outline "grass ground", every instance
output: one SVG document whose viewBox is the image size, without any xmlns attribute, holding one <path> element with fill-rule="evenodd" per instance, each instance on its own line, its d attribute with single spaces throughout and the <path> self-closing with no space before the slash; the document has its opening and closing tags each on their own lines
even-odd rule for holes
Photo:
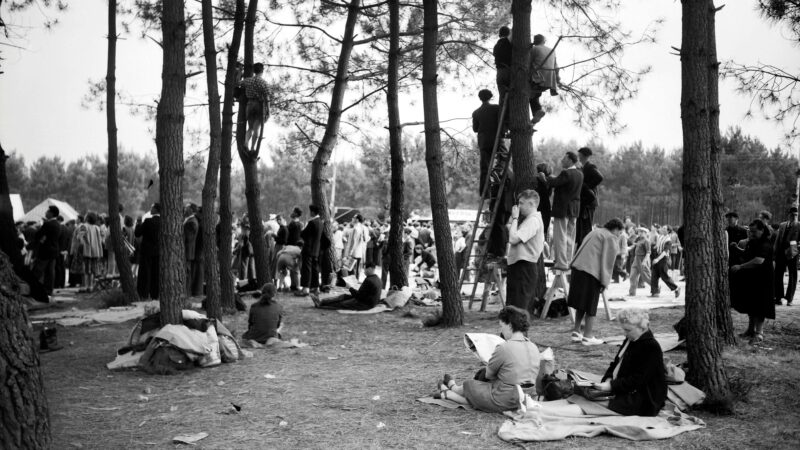
<svg viewBox="0 0 800 450">
<path fill-rule="evenodd" d="M 133 323 L 59 329 L 59 339 L 65 349 L 41 355 L 56 448 L 172 448 L 175 435 L 203 432 L 210 434 L 196 448 L 515 448 L 495 435 L 505 417 L 473 411 L 449 410 L 416 402 L 416 398 L 432 393 L 435 379 L 447 371 L 460 380 L 471 376 L 479 366 L 478 360 L 463 347 L 462 338 L 464 332 L 497 332 L 496 312 L 467 312 L 462 329 L 423 329 L 420 320 L 431 308 L 417 308 L 375 315 L 348 315 L 312 309 L 311 300 L 280 296 L 286 311 L 284 338 L 296 337 L 311 346 L 297 350 L 254 350 L 254 357 L 235 363 L 168 376 L 153 376 L 137 371 L 111 372 L 104 368 L 127 338 Z M 800 389 L 800 307 L 778 307 L 778 321 L 769 323 L 763 349 L 741 344 L 725 353 L 730 376 L 749 393 L 738 405 L 735 416 L 721 417 L 696 412 L 707 424 L 707 428 L 663 441 L 637 443 L 610 437 L 574 438 L 552 443 L 524 444 L 524 448 L 789 448 L 800 448 L 800 410 L 796 396 Z M 553 346 L 558 367 L 602 372 L 617 351 L 613 346 L 583 347 L 569 342 L 569 318 L 534 322 L 529 336 L 541 347 Z M 651 310 L 653 332 L 667 332 L 683 313 L 683 307 Z M 238 336 L 247 328 L 245 312 L 224 320 Z M 614 324 L 598 317 L 600 337 L 621 334 Z M 233 402 L 243 407 L 237 415 L 222 414 Z M 675 363 L 686 359 L 684 350 L 668 353 Z M 735 326 L 741 331 L 747 318 L 734 314 Z"/>
</svg>

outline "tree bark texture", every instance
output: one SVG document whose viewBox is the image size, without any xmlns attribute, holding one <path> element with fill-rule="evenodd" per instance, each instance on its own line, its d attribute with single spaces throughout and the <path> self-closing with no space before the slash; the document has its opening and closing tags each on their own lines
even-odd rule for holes
<svg viewBox="0 0 800 450">
<path fill-rule="evenodd" d="M 11 449 L 49 449 L 51 445 L 49 414 L 41 372 L 39 355 L 34 334 L 30 326 L 26 307 L 19 295 L 20 288 L 19 281 L 12 268 L 12 264 L 4 252 L 0 252 L 0 447 Z"/>
<path fill-rule="evenodd" d="M 424 0 L 423 5 L 423 65 L 422 82 L 426 156 L 426 164 L 428 173 L 433 223 L 443 309 L 442 324 L 447 327 L 461 326 L 463 322 L 463 309 L 456 271 L 449 219 L 443 159 L 442 155 L 437 93 L 437 54 L 438 28 L 437 0 Z"/>
<path fill-rule="evenodd" d="M 720 113 L 718 84 L 719 80 L 719 62 L 717 58 L 715 24 L 716 11 L 713 4 L 713 0 L 708 0 L 709 6 L 713 11 L 709 14 L 709 23 L 706 34 L 708 50 L 707 80 L 709 91 L 709 122 L 711 138 L 711 157 L 710 178 L 713 200 L 713 228 L 715 232 L 715 256 L 717 288 L 715 292 L 716 318 L 719 339 L 723 344 L 732 345 L 736 343 L 730 308 L 730 294 L 728 274 L 728 262 L 727 241 L 725 231 L 726 223 L 724 217 L 724 201 L 722 192 L 721 169 L 722 151 L 720 143 L 719 115 Z"/>
<path fill-rule="evenodd" d="M 327 197 L 325 186 L 328 182 L 326 175 L 327 166 L 338 140 L 344 97 L 347 89 L 348 79 L 348 69 L 353 48 L 355 26 L 359 15 L 361 0 L 351 0 L 348 6 L 348 14 L 346 19 L 344 33 L 341 41 L 340 54 L 337 63 L 336 77 L 333 85 L 327 123 L 324 134 L 312 163 L 310 181 L 311 185 L 312 203 L 320 207 L 320 218 L 323 223 L 329 223 L 331 214 Z M 331 262 L 327 267 L 334 267 L 335 251 L 332 245 L 327 254 L 319 257 L 329 258 Z M 327 278 L 331 274 L 322 274 L 324 283 L 327 283 Z M 325 232 L 330 234 L 330 227 L 325 227 Z M 328 240 L 332 243 L 332 236 L 328 235 Z"/>
<path fill-rule="evenodd" d="M 231 270 L 232 258 L 232 235 L 231 184 L 233 128 L 233 115 L 234 91 L 237 83 L 236 68 L 244 25 L 245 15 L 245 0 L 236 0 L 232 39 L 228 50 L 225 80 L 225 90 L 223 102 L 220 159 L 219 198 L 219 239 L 218 256 L 220 280 L 220 291 L 222 310 L 227 313 L 233 313 L 235 309 L 234 296 L 235 292 L 234 281 Z"/>
<path fill-rule="evenodd" d="M 220 165 L 221 141 L 221 116 L 217 78 L 216 50 L 214 38 L 213 11 L 211 0 L 202 0 L 202 17 L 204 41 L 204 53 L 206 65 L 206 75 L 209 106 L 209 116 L 210 146 L 206 174 L 202 194 L 202 223 L 203 241 L 202 257 L 205 262 L 204 266 L 206 286 L 206 312 L 208 317 L 222 320 L 222 311 L 220 297 L 220 270 L 218 262 L 218 251 L 216 245 L 216 237 L 214 217 L 214 213 Z"/>
<path fill-rule="evenodd" d="M 708 42 L 708 27 L 714 23 L 708 19 L 713 12 L 711 0 L 682 0 L 682 32 L 681 65 L 682 73 L 681 116 L 683 131 L 683 184 L 687 283 L 686 288 L 686 317 L 688 325 L 687 350 L 690 369 L 688 375 L 689 381 L 705 391 L 710 399 L 727 398 L 729 393 L 728 381 L 723 362 L 717 327 L 716 293 L 719 288 L 717 275 L 718 267 L 716 260 L 718 254 L 715 248 L 720 244 L 714 225 L 714 193 L 711 183 L 713 134 L 711 130 L 711 111 L 718 106 L 711 101 L 708 82 L 708 68 L 710 52 Z"/>
<path fill-rule="evenodd" d="M 161 97 L 157 107 L 156 130 L 156 142 L 159 167 L 161 218 L 159 241 L 160 251 L 159 259 L 160 267 L 160 308 L 162 325 L 182 323 L 182 312 L 184 298 L 185 266 L 183 235 L 182 179 L 184 170 L 183 155 L 183 141 L 185 78 L 185 36 L 184 3 L 179 1 L 162 3 L 162 34 L 163 60 Z"/>
<path fill-rule="evenodd" d="M 124 244 L 124 239 L 122 235 L 119 210 L 118 173 L 118 157 L 117 134 L 115 103 L 116 88 L 115 69 L 117 35 L 116 30 L 116 0 L 110 0 L 108 8 L 108 46 L 106 88 L 107 135 L 108 143 L 107 170 L 108 212 L 113 249 L 116 262 L 119 271 L 121 287 L 127 304 L 138 301 L 138 296 L 132 272 L 130 260 L 130 254 Z"/>
<path fill-rule="evenodd" d="M 392 286 L 402 287 L 408 285 L 408 275 L 404 267 L 403 259 L 404 217 L 404 157 L 402 149 L 402 129 L 400 124 L 398 94 L 399 30 L 399 0 L 389 0 L 389 30 L 390 34 L 388 64 L 387 100 L 389 128 L 389 138 L 391 162 L 390 230 L 387 244 L 389 257 L 388 266 Z"/>
<path fill-rule="evenodd" d="M 245 137 L 247 124 L 246 115 L 247 99 L 242 97 L 239 108 L 237 126 L 237 143 L 238 153 L 243 164 L 245 180 L 245 194 L 247 202 L 248 217 L 250 225 L 250 242 L 253 248 L 256 270 L 257 282 L 259 286 L 271 281 L 268 254 L 264 228 L 261 220 L 260 201 L 260 190 L 258 176 L 258 169 L 259 149 L 249 150 Z M 250 0 L 245 21 L 245 43 L 244 77 L 253 76 L 254 29 L 257 17 L 258 0 Z M 266 126 L 265 122 L 262 126 Z"/>
<path fill-rule="evenodd" d="M 512 13 L 513 17 L 511 83 L 509 91 L 509 101 L 507 114 L 509 127 L 511 134 L 511 154 L 516 192 L 535 188 L 536 179 L 535 162 L 532 140 L 533 130 L 529 120 L 529 99 L 530 95 L 529 78 L 529 53 L 531 38 L 531 0 L 512 0 Z"/>
</svg>

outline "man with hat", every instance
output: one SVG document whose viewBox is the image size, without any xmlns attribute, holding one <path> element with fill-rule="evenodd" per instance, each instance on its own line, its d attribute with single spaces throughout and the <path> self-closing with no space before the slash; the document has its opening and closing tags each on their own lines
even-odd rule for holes
<svg viewBox="0 0 800 450">
<path fill-rule="evenodd" d="M 473 131 L 477 133 L 477 141 L 480 154 L 480 166 L 479 195 L 483 195 L 484 185 L 486 180 L 492 153 L 499 125 L 500 106 L 489 102 L 493 95 L 491 91 L 487 89 L 483 89 L 479 91 L 478 96 L 482 103 L 480 107 L 475 110 L 472 115 Z M 507 157 L 507 153 L 501 138 L 499 144 L 495 162 L 496 167 L 502 158 Z"/>
<path fill-rule="evenodd" d="M 797 242 L 800 237 L 800 222 L 798 222 L 798 208 L 793 206 L 788 211 L 788 220 L 780 224 L 774 244 L 774 258 L 775 262 L 774 279 L 774 285 L 775 305 L 781 304 L 781 299 L 785 297 L 787 305 L 791 306 L 797 283 L 798 246 Z M 784 292 L 783 278 L 784 272 L 788 270 L 789 277 L 788 284 Z"/>
<path fill-rule="evenodd" d="M 35 263 L 33 267 L 34 274 L 43 285 L 45 290 L 48 295 L 52 295 L 54 286 L 55 276 L 56 258 L 60 255 L 59 244 L 59 235 L 61 231 L 57 218 L 60 212 L 57 206 L 50 205 L 45 213 L 45 219 L 42 225 L 36 232 L 34 240 L 37 246 L 37 250 L 35 254 Z"/>
<path fill-rule="evenodd" d="M 633 246 L 633 260 L 630 271 L 630 279 L 629 296 L 635 296 L 639 283 L 640 278 L 649 284 L 651 281 L 648 272 L 643 270 L 643 264 L 650 249 L 649 239 L 648 238 L 649 230 L 643 226 L 636 228 L 636 235 Z"/>
<path fill-rule="evenodd" d="M 592 150 L 586 146 L 578 150 L 578 157 L 582 166 L 583 178 L 583 183 L 581 187 L 580 200 L 580 213 L 576 225 L 576 236 L 575 241 L 576 249 L 582 242 L 584 237 L 592 230 L 593 218 L 594 213 L 598 205 L 597 194 L 597 188 L 604 178 L 595 165 L 589 159 L 592 155 Z"/>
<path fill-rule="evenodd" d="M 732 243 L 737 243 L 742 240 L 747 239 L 748 235 L 748 231 L 747 228 L 743 227 L 738 224 L 739 218 L 739 214 L 735 211 L 731 211 L 725 214 L 725 219 L 726 217 L 728 225 L 726 229 L 728 241 L 728 246 Z"/>
</svg>

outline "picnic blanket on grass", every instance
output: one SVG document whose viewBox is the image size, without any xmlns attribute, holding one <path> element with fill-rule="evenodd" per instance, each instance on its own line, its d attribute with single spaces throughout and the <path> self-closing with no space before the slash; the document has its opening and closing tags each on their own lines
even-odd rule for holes
<svg viewBox="0 0 800 450">
<path fill-rule="evenodd" d="M 518 419 L 504 421 L 498 432 L 498 437 L 509 442 L 523 442 L 560 440 L 571 436 L 582 437 L 593 437 L 603 434 L 608 434 L 618 437 L 636 441 L 667 439 L 682 433 L 706 427 L 705 423 L 698 418 L 685 414 L 673 405 L 666 405 L 656 417 L 622 416 L 582 397 L 572 396 L 567 401 L 579 405 L 585 414 L 577 417 L 554 416 L 543 413 L 537 408 L 531 408 Z"/>
</svg>

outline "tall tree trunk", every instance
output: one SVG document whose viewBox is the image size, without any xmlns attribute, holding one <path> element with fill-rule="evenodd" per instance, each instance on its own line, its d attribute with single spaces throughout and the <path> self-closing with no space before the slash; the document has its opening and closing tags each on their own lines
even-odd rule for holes
<svg viewBox="0 0 800 450">
<path fill-rule="evenodd" d="M 18 238 L 18 234 L 13 217 L 13 208 L 10 198 L 10 191 L 6 169 L 6 161 L 9 158 L 0 144 L 0 250 L 6 254 L 15 270 L 24 266 L 24 259 L 21 253 L 21 249 Z"/>
<path fill-rule="evenodd" d="M 40 366 L 39 354 L 36 348 L 36 341 L 30 326 L 26 307 L 18 293 L 20 289 L 19 280 L 12 269 L 12 265 L 5 253 L 0 251 L 0 442 L 4 448 L 35 449 L 49 449 L 51 445 L 49 414 Z M 3 176 L 0 180 L 0 190 L 4 186 L 7 193 L 7 179 Z M 5 167 L 5 158 L 0 165 Z"/>
<path fill-rule="evenodd" d="M 711 185 L 712 153 L 715 135 L 712 131 L 712 110 L 718 107 L 712 101 L 708 82 L 709 68 L 709 27 L 714 23 L 708 19 L 713 13 L 712 0 L 682 0 L 682 31 L 681 64 L 682 72 L 681 117 L 683 132 L 683 183 L 687 282 L 686 287 L 686 317 L 688 325 L 687 348 L 689 367 L 688 379 L 707 393 L 710 403 L 724 403 L 729 397 L 729 385 L 722 358 L 717 326 L 716 292 L 720 287 L 717 282 L 717 248 L 721 243 L 715 230 L 714 209 L 714 193 Z"/>
<path fill-rule="evenodd" d="M 161 20 L 162 32 L 163 60 L 161 97 L 158 104 L 156 122 L 156 142 L 159 166 L 161 217 L 159 241 L 160 253 L 159 257 L 160 271 L 160 308 L 162 325 L 182 323 L 182 310 L 185 292 L 185 262 L 183 242 L 183 231 L 182 182 L 184 169 L 183 154 L 184 97 L 185 93 L 185 36 L 184 3 L 179 1 L 163 2 Z"/>
<path fill-rule="evenodd" d="M 509 94 L 509 102 L 507 114 L 509 127 L 511 134 L 511 152 L 516 192 L 534 188 L 536 176 L 533 146 L 532 141 L 533 129 L 529 120 L 529 103 L 530 89 L 528 81 L 529 77 L 529 52 L 531 40 L 530 34 L 531 28 L 531 0 L 512 0 L 512 13 L 513 17 L 511 83 Z"/>
<path fill-rule="evenodd" d="M 312 163 L 310 183 L 311 187 L 312 203 L 320 207 L 320 218 L 322 223 L 330 223 L 330 211 L 324 184 L 329 183 L 325 175 L 326 168 L 338 140 L 338 134 L 341 120 L 344 96 L 347 89 L 348 77 L 348 69 L 352 53 L 355 27 L 360 10 L 361 0 L 351 0 L 348 6 L 348 13 L 345 24 L 344 34 L 342 38 L 339 58 L 337 62 L 336 76 L 332 92 L 326 129 Z M 327 267 L 334 267 L 335 251 L 332 245 L 327 254 L 321 257 L 329 258 L 330 263 Z M 327 284 L 327 278 L 330 274 L 322 274 L 323 280 Z M 330 227 L 325 227 L 324 232 L 330 234 Z M 332 243 L 332 238 L 329 234 L 328 239 Z M 326 263 L 321 266 L 326 267 Z"/>
<path fill-rule="evenodd" d="M 720 141 L 719 116 L 720 112 L 718 83 L 719 79 L 719 61 L 717 60 L 715 22 L 716 11 L 713 4 L 713 0 L 709 0 L 709 7 L 713 10 L 709 15 L 709 23 L 706 35 L 708 52 L 707 77 L 709 92 L 709 122 L 711 138 L 711 154 L 710 181 L 713 199 L 712 215 L 714 235 L 716 242 L 714 247 L 716 268 L 715 275 L 717 286 L 715 291 L 716 321 L 720 342 L 726 345 L 736 345 L 735 337 L 730 308 L 730 294 L 728 274 L 727 240 L 725 235 L 724 202 L 722 190 L 721 171 L 722 152 Z"/>
<path fill-rule="evenodd" d="M 245 0 L 236 0 L 234 19 L 233 36 L 228 50 L 225 80 L 225 90 L 223 103 L 220 158 L 219 201 L 219 239 L 212 242 L 219 242 L 218 255 L 222 310 L 227 313 L 231 313 L 235 311 L 234 295 L 235 291 L 231 268 L 232 260 L 232 236 L 231 179 L 233 128 L 233 114 L 234 92 L 238 80 L 236 68 L 244 25 L 245 13 Z"/>
<path fill-rule="evenodd" d="M 139 299 L 133 277 L 130 260 L 130 255 L 125 245 L 121 230 L 119 207 L 117 130 L 115 110 L 116 81 L 115 76 L 116 44 L 117 40 L 116 29 L 116 0 L 110 0 L 108 10 L 108 54 L 106 84 L 107 137 L 108 141 L 107 174 L 107 183 L 108 213 L 113 249 L 120 276 L 120 281 L 125 300 L 129 304 Z"/>
<path fill-rule="evenodd" d="M 389 138 L 391 162 L 390 230 L 387 244 L 389 257 L 388 268 L 392 285 L 399 287 L 408 286 L 408 274 L 404 268 L 403 253 L 404 223 L 404 157 L 402 147 L 402 131 L 399 115 L 398 90 L 399 36 L 399 0 L 389 0 L 389 26 L 390 38 L 388 60 L 387 102 L 389 127 Z"/>
<path fill-rule="evenodd" d="M 216 49 L 214 37 L 212 0 L 202 0 L 202 17 L 204 41 L 204 50 L 209 108 L 210 147 L 204 186 L 202 192 L 202 211 L 203 255 L 206 285 L 206 311 L 209 318 L 222 319 L 222 311 L 220 297 L 220 270 L 218 262 L 218 252 L 216 244 L 214 213 L 218 179 L 220 167 L 221 137 L 220 101 L 217 83 Z"/>
<path fill-rule="evenodd" d="M 438 25 L 437 0 L 423 0 L 424 11 L 423 64 L 422 82 L 425 131 L 426 161 L 429 183 L 432 214 L 443 308 L 442 324 L 447 327 L 461 326 L 463 322 L 463 310 L 456 272 L 448 211 L 447 196 L 441 143 L 437 93 L 437 61 Z"/>
<path fill-rule="evenodd" d="M 237 135 L 237 143 L 238 153 L 243 164 L 245 180 L 245 194 L 247 202 L 248 217 L 250 225 L 250 242 L 253 248 L 256 270 L 257 284 L 261 286 L 271 280 L 264 227 L 261 220 L 260 201 L 260 189 L 258 175 L 259 146 L 252 150 L 248 149 L 249 143 L 246 142 L 246 99 L 242 98 L 238 112 Z M 257 15 L 258 0 L 250 0 L 245 21 L 245 50 L 244 77 L 253 76 L 254 27 L 257 20 Z M 265 127 L 266 123 L 261 125 Z"/>
</svg>

